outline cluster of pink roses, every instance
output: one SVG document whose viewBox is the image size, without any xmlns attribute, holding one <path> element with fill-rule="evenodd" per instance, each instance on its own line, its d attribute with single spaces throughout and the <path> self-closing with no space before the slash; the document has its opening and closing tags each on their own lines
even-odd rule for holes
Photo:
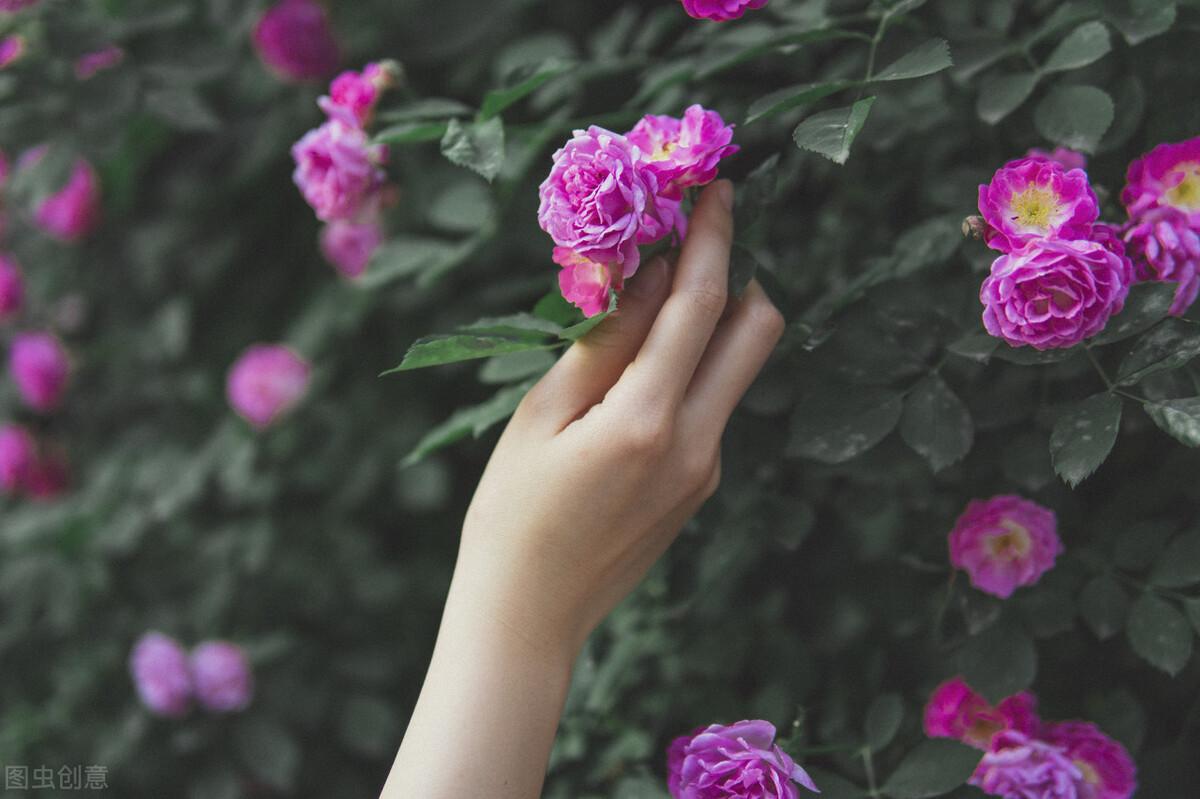
<svg viewBox="0 0 1200 799">
<path fill-rule="evenodd" d="M 129 661 L 130 672 L 142 704 L 154 714 L 169 718 L 179 718 L 187 713 L 194 699 L 205 709 L 214 713 L 233 713 L 247 708 L 253 698 L 254 684 L 251 666 L 243 650 L 231 642 L 209 641 L 196 646 L 189 655 L 176 640 L 157 632 L 149 632 L 142 636 L 132 650 Z"/>
<path fill-rule="evenodd" d="M 924 713 L 924 726 L 927 736 L 955 739 L 985 752 L 970 782 L 989 794 L 1010 799 L 1129 799 L 1136 788 L 1136 767 L 1123 746 L 1103 733 L 1096 725 L 1084 721 L 1046 722 L 1038 717 L 1036 697 L 1027 691 L 1007 698 L 993 707 L 959 676 L 940 685 L 930 697 Z"/>
<path fill-rule="evenodd" d="M 990 499 L 971 501 L 958 519 L 949 537 L 950 560 L 953 566 L 967 571 L 973 586 L 984 592 L 1000 598 L 1009 598 L 1017 588 L 1034 584 L 1046 572 L 1052 568 L 1063 547 L 1057 532 L 1057 520 L 1053 511 L 1016 495 L 1001 495 Z"/>
<path fill-rule="evenodd" d="M 595 126 L 580 131 L 555 154 L 552 170 L 540 187 L 539 223 L 555 242 L 553 260 L 561 267 L 559 282 L 563 296 L 591 317 L 608 309 L 610 291 L 619 291 L 640 266 L 640 245 L 651 244 L 675 232 L 681 237 L 686 234 L 686 220 L 681 207 L 687 189 L 707 184 L 716 178 L 720 161 L 740 149 L 732 144 L 733 130 L 717 113 L 693 104 L 681 118 L 647 115 L 624 136 Z"/>
<path fill-rule="evenodd" d="M 1071 347 L 1101 332 L 1111 317 L 1122 310 L 1131 284 L 1148 279 L 1179 284 L 1171 314 L 1182 315 L 1200 294 L 1200 137 L 1177 144 L 1163 144 L 1130 165 L 1122 198 L 1130 218 L 1124 227 L 1099 221 L 1099 203 L 1085 170 L 1084 156 L 1064 149 L 1048 154 L 1037 150 L 998 169 L 991 182 L 979 187 L 979 209 L 985 224 L 984 237 L 989 247 L 1001 252 L 980 290 L 986 331 L 1016 347 L 1028 345 L 1040 350 Z"/>
<path fill-rule="evenodd" d="M 776 729 L 768 721 L 748 720 L 729 725 L 716 724 L 699 728 L 688 735 L 675 738 L 668 750 L 668 788 L 673 799 L 797 799 L 800 795 L 797 784 L 811 791 L 819 792 L 811 777 L 775 743 Z"/>
<path fill-rule="evenodd" d="M 328 118 L 324 124 L 306 134 L 291 150 L 295 161 L 294 181 L 320 220 L 326 223 L 321 235 L 321 249 L 328 260 L 344 275 L 351 278 L 360 276 L 365 270 L 371 257 L 383 240 L 382 212 L 393 196 L 383 167 L 387 154 L 386 145 L 372 145 L 367 129 L 382 93 L 395 84 L 398 71 L 390 62 L 368 64 L 361 72 L 346 71 L 333 80 L 328 94 L 317 101 Z"/>
</svg>

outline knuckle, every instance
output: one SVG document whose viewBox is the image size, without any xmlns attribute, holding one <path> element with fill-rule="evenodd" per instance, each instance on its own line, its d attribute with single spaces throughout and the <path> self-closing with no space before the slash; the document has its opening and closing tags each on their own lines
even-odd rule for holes
<svg viewBox="0 0 1200 799">
<path fill-rule="evenodd" d="M 683 295 L 688 305 L 707 315 L 718 315 L 724 312 L 727 299 L 727 288 L 724 282 L 715 280 L 703 280 L 696 283 L 684 289 Z"/>
<path fill-rule="evenodd" d="M 623 450 L 642 457 L 657 458 L 665 454 L 671 447 L 673 430 L 669 419 L 654 413 L 640 414 L 636 421 L 631 421 L 623 427 L 620 439 Z"/>
<path fill-rule="evenodd" d="M 698 448 L 688 452 L 684 459 L 681 469 L 686 483 L 692 491 L 705 491 L 715 471 L 719 473 L 719 455 L 715 451 L 704 448 Z"/>
<path fill-rule="evenodd" d="M 721 478 L 721 467 L 719 463 L 714 466 L 711 472 L 701 491 L 701 496 L 704 501 L 711 498 L 716 492 L 720 484 Z"/>
<path fill-rule="evenodd" d="M 757 329 L 761 331 L 764 337 L 769 337 L 776 340 L 782 336 L 786 326 L 786 321 L 780 311 L 764 296 L 753 304 L 749 310 L 750 323 Z"/>
</svg>

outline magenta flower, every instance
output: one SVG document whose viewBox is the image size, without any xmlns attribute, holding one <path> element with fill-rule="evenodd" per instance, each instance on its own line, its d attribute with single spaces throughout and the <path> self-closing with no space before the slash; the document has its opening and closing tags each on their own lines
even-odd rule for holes
<svg viewBox="0 0 1200 799">
<path fill-rule="evenodd" d="M 365 126 L 369 121 L 378 102 L 384 91 L 395 83 L 396 73 L 395 66 L 387 63 L 372 63 L 365 66 L 362 72 L 348 71 L 341 73 L 331 84 L 329 94 L 318 99 L 318 104 L 331 118 L 338 119 L 350 125 Z"/>
<path fill-rule="evenodd" d="M 281 0 L 263 14 L 253 31 L 253 40 L 260 57 L 265 64 L 283 79 L 298 81 L 317 79 L 330 75 L 336 68 L 340 59 L 339 48 L 324 8 L 313 0 Z"/>
<path fill-rule="evenodd" d="M 949 535 L 950 560 L 953 566 L 967 572 L 973 585 L 982 592 L 1006 599 L 1019 587 L 1032 585 L 1054 565 L 1056 557 L 1064 550 L 1057 532 L 1057 522 L 1055 512 L 1015 495 L 1002 495 L 986 500 L 971 501 Z"/>
<path fill-rule="evenodd" d="M 1058 147 L 1050 152 L 1037 148 L 1030 149 L 1026 155 L 1027 158 L 1039 158 L 1059 163 L 1064 169 L 1069 170 L 1077 169 L 1086 170 L 1087 164 L 1087 157 L 1082 153 L 1063 147 Z"/>
<path fill-rule="evenodd" d="M 563 247 L 554 247 L 553 260 L 562 267 L 559 276 L 559 285 L 563 297 L 581 309 L 585 316 L 590 317 L 608 310 L 610 302 L 610 290 L 620 290 L 623 280 L 619 272 L 608 264 L 592 260 Z"/>
<path fill-rule="evenodd" d="M 22 57 L 25 51 L 25 38 L 19 35 L 15 34 L 0 38 L 0 69 L 4 69 L 14 63 Z"/>
<path fill-rule="evenodd" d="M 325 259 L 345 277 L 353 279 L 361 276 L 366 270 L 372 257 L 384 240 L 384 232 L 378 219 L 369 216 L 365 221 L 336 220 L 325 225 L 320 234 L 320 247 Z"/>
<path fill-rule="evenodd" d="M 295 406 L 305 394 L 311 371 L 308 363 L 286 346 L 280 345 L 258 344 L 247 349 L 232 367 L 227 380 L 227 398 L 234 410 L 251 424 L 260 429 L 270 426 Z"/>
<path fill-rule="evenodd" d="M 1040 724 L 1036 710 L 1036 698 L 1027 691 L 1004 699 L 994 708 L 960 677 L 954 677 L 938 686 L 930 697 L 924 712 L 924 728 L 927 736 L 950 738 L 986 751 L 994 735 L 1003 730 L 1013 729 L 1033 736 Z"/>
<path fill-rule="evenodd" d="M 1014 730 L 998 732 L 969 782 L 989 794 L 1007 799 L 1090 799 L 1081 772 L 1066 755 L 1062 748 L 1030 737 Z"/>
<path fill-rule="evenodd" d="M 980 298 L 984 307 L 983 322 L 988 333 L 1016 347 L 1028 345 L 1040 350 L 1070 347 L 1102 331 L 1109 318 L 1123 309 L 1133 277 L 1133 268 L 1130 260 L 1095 242 L 1046 239 L 1031 242 L 1020 249 L 1002 255 L 995 260 L 981 287 Z"/>
<path fill-rule="evenodd" d="M 719 21 L 727 21 L 739 18 L 748 10 L 759 9 L 767 5 L 768 0 L 681 0 L 685 10 L 692 18 Z"/>
<path fill-rule="evenodd" d="M 670 231 L 674 222 L 673 214 L 656 203 L 658 184 L 654 174 L 640 166 L 638 149 L 624 136 L 594 126 L 585 131 L 576 131 L 574 138 L 554 154 L 554 167 L 540 187 L 539 223 L 555 243 L 593 261 L 611 264 L 625 277 L 632 276 L 640 265 L 638 245 L 655 241 Z"/>
<path fill-rule="evenodd" d="M 44 413 L 58 409 L 69 377 L 69 362 L 67 354 L 59 340 L 49 332 L 19 333 L 12 342 L 9 360 L 9 368 L 23 400 L 31 409 Z"/>
<path fill-rule="evenodd" d="M 24 299 L 24 293 L 23 280 L 19 266 L 15 259 L 10 255 L 0 253 L 0 322 L 8 321 L 22 310 Z"/>
<path fill-rule="evenodd" d="M 36 210 L 34 216 L 34 223 L 49 235 L 68 243 L 78 242 L 94 231 L 100 221 L 101 199 L 99 179 L 90 163 L 81 158 L 76 161 L 67 185 L 43 201 Z"/>
<path fill-rule="evenodd" d="M 74 67 L 75 76 L 79 80 L 88 80 L 100 72 L 114 67 L 121 63 L 125 56 L 125 51 L 117 46 L 111 45 L 99 50 L 82 55 L 76 61 Z"/>
<path fill-rule="evenodd" d="M 1129 799 L 1137 788 L 1136 767 L 1126 748 L 1106 735 L 1095 725 L 1089 722 L 1070 721 L 1047 724 L 1041 734 L 1047 743 L 1063 748 L 1065 754 L 1082 774 L 1087 790 L 1080 795 L 1088 799 Z"/>
<path fill-rule="evenodd" d="M 675 739 L 668 750 L 668 787 L 673 799 L 797 799 L 800 795 L 795 783 L 815 792 L 819 791 L 808 774 L 774 743 L 776 729 L 767 721 L 742 721 L 729 726 L 714 724 Z"/>
<path fill-rule="evenodd" d="M 183 716 L 189 710 L 193 689 L 193 684 L 187 654 L 175 640 L 157 632 L 151 632 L 142 636 L 135 646 L 130 656 L 129 667 L 138 694 L 143 704 L 153 713 L 160 716 L 175 718 Z"/>
<path fill-rule="evenodd" d="M 370 203 L 385 181 L 386 175 L 380 167 L 387 155 L 386 146 L 370 144 L 368 136 L 361 128 L 333 119 L 307 134 L 293 146 L 292 153 L 297 165 L 292 178 L 320 220 L 327 221 L 353 218 Z"/>
<path fill-rule="evenodd" d="M 1186 213 L 1169 207 L 1150 208 L 1131 221 L 1125 231 L 1124 239 L 1138 279 L 1178 283 L 1178 287 L 1170 311 L 1172 315 L 1181 316 L 1195 301 L 1200 291 L 1200 227 L 1190 226 Z"/>
<path fill-rule="evenodd" d="M 1135 217 L 1152 208 L 1167 206 L 1187 214 L 1189 222 L 1194 228 L 1200 227 L 1200 135 L 1179 143 L 1163 143 L 1130 164 L 1127 173 L 1127 184 L 1122 193 L 1121 198 L 1131 217 Z"/>
<path fill-rule="evenodd" d="M 994 231 L 987 239 L 987 246 L 1005 253 L 1016 250 L 1033 241 L 1043 238 L 1086 239 L 1099 213 L 1098 201 L 1083 169 L 1066 170 L 1057 162 L 1038 157 L 1029 157 L 1010 162 L 998 170 L 990 183 L 979 186 L 978 205 L 983 218 Z"/>
<path fill-rule="evenodd" d="M 0 491 L 13 492 L 24 488 L 36 457 L 36 448 L 33 438 L 24 428 L 14 424 L 6 424 L 0 427 Z"/>
<path fill-rule="evenodd" d="M 202 706 L 215 713 L 229 713 L 243 710 L 251 703 L 254 690 L 254 682 L 250 664 L 241 648 L 228 642 L 210 641 L 201 644 L 194 649 L 191 656 L 191 669 L 197 698 Z"/>
<path fill-rule="evenodd" d="M 657 176 L 660 195 L 679 200 L 684 189 L 707 184 L 716 178 L 719 164 L 721 160 L 738 152 L 740 148 L 732 143 L 733 127 L 726 124 L 717 112 L 706 110 L 699 105 L 693 105 L 686 110 L 682 119 L 666 116 L 646 115 L 626 137 L 639 149 L 642 163 Z"/>
</svg>

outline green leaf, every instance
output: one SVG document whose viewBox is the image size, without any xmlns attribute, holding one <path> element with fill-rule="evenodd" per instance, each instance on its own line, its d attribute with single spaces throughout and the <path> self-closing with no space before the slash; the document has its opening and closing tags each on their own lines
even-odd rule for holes
<svg viewBox="0 0 1200 799">
<path fill-rule="evenodd" d="M 209 132 L 220 129 L 221 123 L 217 116 L 195 91 L 188 89 L 154 89 L 147 92 L 145 96 L 146 111 L 179 130 L 190 132 Z"/>
<path fill-rule="evenodd" d="M 436 120 L 443 120 L 453 117 L 464 117 L 469 116 L 474 112 L 470 107 L 456 100 L 444 98 L 425 98 L 398 108 L 378 113 L 378 120 L 383 123 L 395 123 Z"/>
<path fill-rule="evenodd" d="M 1157 372 L 1175 369 L 1187 363 L 1200 354 L 1200 325 L 1177 319 L 1169 319 L 1152 330 L 1139 341 L 1121 364 L 1116 378 L 1121 385 L 1131 385 Z"/>
<path fill-rule="evenodd" d="M 529 380 L 520 384 L 502 389 L 490 399 L 478 405 L 457 410 L 449 419 L 428 432 L 405 458 L 402 465 L 409 466 L 419 462 L 430 454 L 470 435 L 477 438 L 493 426 L 511 416 L 536 380 Z"/>
<path fill-rule="evenodd" d="M 243 765 L 251 774 L 279 791 L 291 793 L 301 761 L 300 747 L 288 729 L 277 722 L 259 718 L 239 721 L 233 732 L 234 746 Z"/>
<path fill-rule="evenodd" d="M 1200 529 L 1179 535 L 1168 547 L 1158 560 L 1150 575 L 1150 582 L 1155 585 L 1167 588 L 1181 588 L 1200 584 Z"/>
<path fill-rule="evenodd" d="M 901 696 L 894 693 L 878 696 L 869 707 L 865 721 L 864 730 L 866 742 L 872 751 L 877 752 L 887 747 L 896 736 L 903 720 L 904 706 Z"/>
<path fill-rule="evenodd" d="M 858 101 L 851 106 L 821 112 L 806 119 L 797 126 L 793 133 L 793 140 L 799 148 L 815 152 L 839 164 L 844 164 L 848 159 L 852 144 L 864 125 L 876 97 L 869 97 Z"/>
<path fill-rule="evenodd" d="M 907 444 L 929 461 L 934 472 L 938 472 L 964 458 L 974 443 L 974 425 L 968 409 L 939 375 L 931 374 L 920 381 L 911 391 L 906 399 L 899 432 Z"/>
<path fill-rule="evenodd" d="M 453 334 L 421 338 L 411 346 L 399 366 L 383 372 L 381 376 L 399 372 L 528 350 L 553 348 L 560 345 L 556 342 L 547 343 L 543 340 L 528 338 L 513 338 L 485 335 Z"/>
<path fill-rule="evenodd" d="M 1042 72 L 1051 73 L 1077 69 L 1095 62 L 1111 51 L 1112 47 L 1108 29 L 1102 22 L 1092 21 L 1079 26 L 1060 42 L 1042 67 Z"/>
<path fill-rule="evenodd" d="M 610 292 L 610 300 L 608 309 L 604 312 L 588 318 L 583 321 L 565 328 L 560 333 L 560 338 L 566 341 L 576 341 L 584 336 L 596 327 L 618 308 L 618 299 L 615 292 Z"/>
<path fill-rule="evenodd" d="M 1132 286 L 1124 308 L 1120 314 L 1109 321 L 1103 332 L 1092 340 L 1093 345 L 1104 345 L 1120 341 L 1141 333 L 1166 318 L 1175 296 L 1177 284 L 1158 282 L 1144 282 Z"/>
<path fill-rule="evenodd" d="M 1068 409 L 1059 416 L 1050 439 L 1050 452 L 1055 470 L 1064 481 L 1074 487 L 1096 471 L 1112 450 L 1119 430 L 1122 412 L 1122 401 L 1110 393 L 1104 392 L 1093 396 Z"/>
<path fill-rule="evenodd" d="M 1078 602 L 1080 612 L 1087 625 L 1100 640 L 1107 640 L 1124 628 L 1129 611 L 1129 599 L 1121 585 L 1111 575 L 1102 575 L 1093 579 L 1087 584 L 1079 595 Z"/>
<path fill-rule="evenodd" d="M 363 289 L 375 288 L 399 279 L 438 269 L 442 265 L 455 258 L 459 251 L 459 245 L 444 240 L 417 236 L 402 236 L 388 241 L 374 253 L 365 273 L 354 282 L 356 286 Z"/>
<path fill-rule="evenodd" d="M 1031 366 L 1059 363 L 1070 359 L 1082 353 L 1082 348 L 1076 347 L 1065 349 L 1053 349 L 1040 351 L 1030 347 L 1013 347 L 1005 343 L 998 346 L 995 352 L 995 357 L 1013 364 Z"/>
<path fill-rule="evenodd" d="M 999 345 L 999 340 L 986 333 L 969 333 L 962 336 L 947 346 L 947 350 L 957 355 L 979 363 L 987 363 L 995 352 Z"/>
<path fill-rule="evenodd" d="M 763 96 L 751 103 L 744 124 L 750 124 L 759 120 L 788 111 L 800 106 L 814 103 L 830 95 L 858 85 L 856 81 L 841 80 L 823 83 L 803 83 L 783 88 Z"/>
<path fill-rule="evenodd" d="M 1200 397 L 1146 403 L 1143 407 L 1154 422 L 1164 431 L 1185 445 L 1193 448 L 1200 447 Z"/>
<path fill-rule="evenodd" d="M 506 316 L 483 318 L 461 328 L 459 332 L 477 335 L 495 335 L 516 338 L 535 338 L 543 341 L 548 337 L 559 337 L 564 330 L 561 326 L 553 322 L 529 313 L 518 313 Z"/>
<path fill-rule="evenodd" d="M 787 451 L 790 456 L 809 458 L 827 463 L 840 463 L 851 459 L 875 446 L 895 428 L 903 411 L 903 395 L 891 390 L 874 387 L 845 387 L 823 384 L 802 397 L 796 406 L 791 420 L 790 439 Z"/>
<path fill-rule="evenodd" d="M 958 742 L 944 739 L 930 739 L 922 742 L 909 752 L 882 788 L 882 793 L 894 799 L 923 799 L 940 796 L 966 783 L 978 765 L 982 756 L 979 751 Z"/>
<path fill-rule="evenodd" d="M 1101 138 L 1111 125 L 1115 115 L 1115 108 L 1111 97 L 1101 89 L 1084 85 L 1059 85 L 1045 96 L 1035 109 L 1034 118 L 1035 125 L 1042 136 L 1054 143 L 1090 153 L 1095 151 Z"/>
<path fill-rule="evenodd" d="M 1111 21 L 1129 44 L 1135 46 L 1149 39 L 1167 32 L 1174 26 L 1177 18 L 1177 7 L 1175 2 L 1157 2 L 1143 3 L 1147 8 L 1138 9 L 1139 2 L 1134 3 L 1134 14 L 1130 16 L 1115 16 Z"/>
<path fill-rule="evenodd" d="M 804 767 L 820 790 L 820 799 L 866 799 L 868 791 L 864 788 L 855 785 L 840 775 L 822 769 L 818 767 Z"/>
<path fill-rule="evenodd" d="M 398 144 L 417 143 L 440 140 L 444 138 L 448 129 L 448 123 L 441 121 L 412 121 L 398 123 L 387 127 L 377 133 L 373 139 L 374 143 L 391 145 Z"/>
<path fill-rule="evenodd" d="M 339 739 L 349 750 L 370 758 L 380 758 L 392 748 L 400 732 L 396 715 L 386 702 L 374 697 L 364 696 L 355 696 L 348 699 L 342 708 L 338 728 Z"/>
<path fill-rule="evenodd" d="M 561 59 L 552 57 L 539 64 L 530 66 L 518 74 L 512 84 L 505 88 L 489 91 L 483 101 L 480 113 L 480 120 L 488 120 L 535 91 L 554 78 L 564 74 L 574 68 L 572 64 Z"/>
<path fill-rule="evenodd" d="M 1134 651 L 1153 666 L 1173 676 L 1181 672 L 1191 658 L 1193 645 L 1193 632 L 1184 616 L 1170 603 L 1150 593 L 1145 593 L 1135 602 L 1131 611 L 1126 628 L 1127 636 Z"/>
<path fill-rule="evenodd" d="M 1038 74 L 1023 72 L 1019 73 L 989 76 L 982 80 L 976 106 L 977 115 L 985 122 L 993 125 L 998 123 L 1018 108 L 1032 95 L 1039 81 Z"/>
<path fill-rule="evenodd" d="M 931 75 L 949 68 L 953 65 L 949 45 L 944 39 L 936 38 L 925 42 L 873 76 L 873 81 L 887 81 L 904 80 Z"/>
<path fill-rule="evenodd" d="M 1184 600 L 1184 607 L 1187 615 L 1197 635 L 1200 635 L 1200 598 L 1188 598 Z"/>
<path fill-rule="evenodd" d="M 1027 633 L 1016 625 L 999 623 L 989 627 L 969 639 L 956 654 L 956 660 L 960 671 L 966 681 L 993 704 L 1032 685 L 1037 669 L 1037 653 L 1033 642 Z"/>
<path fill-rule="evenodd" d="M 554 365 L 556 358 L 552 353 L 545 350 L 528 350 L 495 356 L 486 362 L 480 371 L 478 377 L 481 382 L 487 384 L 504 384 L 529 377 L 542 375 Z"/>
<path fill-rule="evenodd" d="M 441 152 L 451 163 L 471 169 L 491 182 L 500 171 L 504 163 L 505 145 L 504 125 L 500 118 L 494 117 L 487 120 L 464 124 L 457 119 L 450 120 L 441 142 Z"/>
</svg>

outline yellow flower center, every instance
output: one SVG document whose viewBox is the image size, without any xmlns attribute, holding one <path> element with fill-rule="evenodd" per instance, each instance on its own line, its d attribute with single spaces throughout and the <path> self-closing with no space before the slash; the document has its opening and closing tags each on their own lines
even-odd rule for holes
<svg viewBox="0 0 1200 799">
<path fill-rule="evenodd" d="M 987 718 L 982 718 L 975 721 L 965 732 L 965 737 L 970 741 L 985 747 L 989 745 L 995 734 L 999 732 L 1004 728 L 1003 724 L 995 720 Z"/>
<path fill-rule="evenodd" d="M 1186 210 L 1200 210 L 1200 162 L 1189 162 L 1178 166 L 1168 176 L 1168 183 L 1176 175 L 1183 174 L 1182 180 L 1166 192 L 1167 201 L 1175 207 Z"/>
<path fill-rule="evenodd" d="M 1013 221 L 1023 228 L 1042 231 L 1046 231 L 1061 211 L 1061 207 L 1054 192 L 1046 187 L 1032 186 L 1022 191 L 1013 193 L 1010 203 Z"/>
<path fill-rule="evenodd" d="M 1029 553 L 1032 547 L 1032 540 L 1027 528 L 1011 520 L 1004 520 L 1001 524 L 1005 532 L 989 537 L 986 545 L 990 556 L 997 559 L 1008 560 L 1013 560 L 1024 557 Z"/>
<path fill-rule="evenodd" d="M 1101 781 L 1100 775 L 1092 765 L 1084 761 L 1076 759 L 1072 762 L 1081 772 L 1085 781 L 1091 785 L 1098 785 Z"/>
<path fill-rule="evenodd" d="M 678 146 L 676 142 L 668 141 L 662 141 L 651 155 L 651 161 L 658 161 L 667 160 L 670 156 L 673 150 Z"/>
</svg>

